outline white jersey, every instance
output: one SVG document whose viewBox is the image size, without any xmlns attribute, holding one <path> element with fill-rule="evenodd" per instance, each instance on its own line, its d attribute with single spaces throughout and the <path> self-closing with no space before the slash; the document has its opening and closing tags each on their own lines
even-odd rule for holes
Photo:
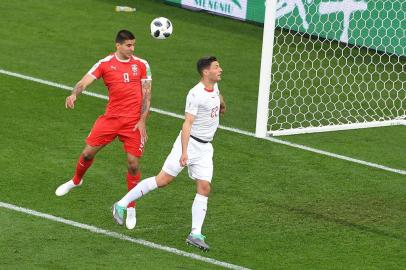
<svg viewBox="0 0 406 270">
<path fill-rule="evenodd" d="M 185 112 L 189 113 L 195 116 L 195 119 L 192 126 L 191 131 L 191 135 L 205 141 L 212 141 L 215 133 L 219 125 L 220 101 L 220 92 L 217 83 L 214 85 L 213 90 L 207 90 L 202 82 L 200 82 L 190 90 L 187 96 Z"/>
</svg>

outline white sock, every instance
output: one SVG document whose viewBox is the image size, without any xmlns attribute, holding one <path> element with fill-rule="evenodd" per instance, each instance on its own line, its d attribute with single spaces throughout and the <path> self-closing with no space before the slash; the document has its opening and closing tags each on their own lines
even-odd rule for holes
<svg viewBox="0 0 406 270">
<path fill-rule="evenodd" d="M 196 194 L 192 207 L 192 228 L 191 233 L 196 234 L 201 234 L 201 231 L 205 217 L 207 209 L 208 197 L 198 194 Z"/>
<path fill-rule="evenodd" d="M 122 207 L 127 207 L 127 205 L 131 202 L 136 200 L 145 195 L 149 192 L 157 188 L 158 187 L 156 181 L 155 176 L 143 180 L 139 183 L 132 189 L 119 201 L 118 200 L 118 205 Z"/>
</svg>

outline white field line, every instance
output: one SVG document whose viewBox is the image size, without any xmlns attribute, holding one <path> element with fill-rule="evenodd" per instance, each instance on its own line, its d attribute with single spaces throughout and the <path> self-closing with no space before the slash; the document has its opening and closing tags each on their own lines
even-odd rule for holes
<svg viewBox="0 0 406 270">
<path fill-rule="evenodd" d="M 187 252 L 158 244 L 141 239 L 133 238 L 126 235 L 111 231 L 99 228 L 94 226 L 81 223 L 59 217 L 29 209 L 25 208 L 2 202 L 0 202 L 0 207 L 34 216 L 57 222 L 89 231 L 93 233 L 104 235 L 113 238 L 134 243 L 145 246 L 151 248 L 156 249 L 175 254 L 181 256 L 196 260 L 230 269 L 237 270 L 249 270 L 251 269 L 240 266 L 220 261 L 210 258 Z"/>
<path fill-rule="evenodd" d="M 403 175 L 406 175 L 406 170 L 397 169 L 374 163 L 341 155 L 318 149 L 310 147 L 271 137 L 266 137 L 264 139 L 272 142 L 292 147 L 326 156 L 351 162 L 374 168 L 383 170 Z M 66 90 L 70 91 L 73 89 L 72 87 L 49 81 L 32 77 L 17 73 L 11 72 L 6 70 L 0 69 L 0 74 L 3 74 L 47 85 Z M 255 137 L 254 133 L 235 128 L 228 127 L 220 125 L 219 129 L 221 129 L 248 136 Z M 170 112 L 155 108 L 151 108 L 151 111 L 161 114 L 181 119 L 185 119 L 183 115 Z M 102 99 L 108 100 L 107 96 L 91 92 L 85 91 L 84 90 L 83 94 L 91 96 Z"/>
</svg>

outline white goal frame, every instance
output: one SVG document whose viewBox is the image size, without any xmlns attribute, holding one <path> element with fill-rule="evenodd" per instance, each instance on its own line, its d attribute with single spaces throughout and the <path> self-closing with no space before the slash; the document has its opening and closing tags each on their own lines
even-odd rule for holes
<svg viewBox="0 0 406 270">
<path fill-rule="evenodd" d="M 260 78 L 259 85 L 257 111 L 256 125 L 256 129 L 255 133 L 256 137 L 262 138 L 268 136 L 275 136 L 290 135 L 308 133 L 344 130 L 366 128 L 399 125 L 406 125 L 405 115 L 398 116 L 394 119 L 388 120 L 382 120 L 358 123 L 353 123 L 343 124 L 312 127 L 295 128 L 278 130 L 270 130 L 268 127 L 270 96 L 271 91 L 272 93 L 271 85 L 274 43 L 275 36 L 277 0 L 266 0 L 265 17 L 264 23 L 263 38 L 261 61 Z"/>
</svg>

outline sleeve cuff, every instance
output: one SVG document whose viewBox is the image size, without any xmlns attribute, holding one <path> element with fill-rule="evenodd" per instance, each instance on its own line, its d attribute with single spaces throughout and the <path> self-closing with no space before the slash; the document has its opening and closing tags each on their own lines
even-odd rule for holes
<svg viewBox="0 0 406 270">
<path fill-rule="evenodd" d="M 197 115 L 197 111 L 191 111 L 185 110 L 185 113 L 187 113 L 191 114 L 195 116 Z"/>
<path fill-rule="evenodd" d="M 98 78 L 91 73 L 86 73 L 95 79 L 97 80 Z"/>
</svg>

